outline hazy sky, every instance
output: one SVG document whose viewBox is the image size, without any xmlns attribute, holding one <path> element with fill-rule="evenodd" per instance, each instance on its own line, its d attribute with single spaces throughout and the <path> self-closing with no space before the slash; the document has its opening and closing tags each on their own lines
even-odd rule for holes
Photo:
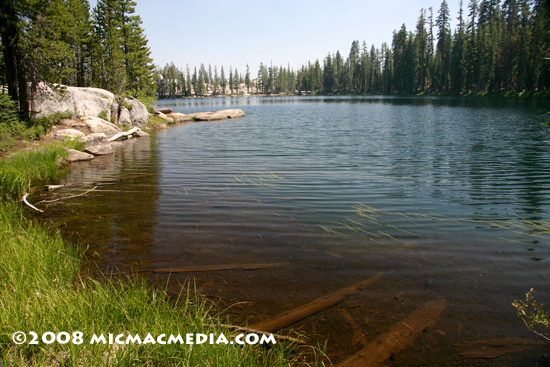
<svg viewBox="0 0 550 367">
<path fill-rule="evenodd" d="M 373 43 L 378 49 L 384 41 L 391 45 L 392 32 L 405 23 L 407 30 L 414 31 L 420 10 L 434 7 L 434 20 L 442 0 L 329 0 L 204 0 L 188 1 L 166 0 L 137 0 L 136 13 L 141 16 L 155 64 L 163 66 L 172 61 L 179 67 L 207 65 L 224 66 L 227 75 L 230 64 L 244 74 L 246 62 L 250 65 L 251 73 L 255 78 L 260 63 L 297 67 L 310 61 L 321 60 L 329 53 L 334 53 L 338 50 L 346 58 L 353 40 L 366 41 L 369 49 Z M 453 20 L 458 16 L 459 0 L 447 0 Z M 90 0 L 91 7 L 95 6 L 97 0 Z"/>
</svg>

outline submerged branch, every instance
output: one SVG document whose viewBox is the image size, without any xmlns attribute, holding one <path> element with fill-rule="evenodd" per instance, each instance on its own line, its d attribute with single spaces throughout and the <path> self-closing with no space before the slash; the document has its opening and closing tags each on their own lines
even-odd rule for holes
<svg viewBox="0 0 550 367">
<path fill-rule="evenodd" d="M 299 339 L 288 336 L 281 335 L 267 332 L 246 327 L 237 326 L 235 325 L 223 324 L 219 324 L 218 326 L 229 329 L 234 330 L 250 333 L 260 334 L 268 336 L 273 335 L 276 339 L 285 340 L 293 342 L 304 345 L 307 343 L 303 340 Z M 209 325 L 212 326 L 216 326 L 214 325 Z"/>
<path fill-rule="evenodd" d="M 43 203 L 50 203 L 65 199 L 73 198 L 77 197 L 82 196 L 96 189 L 98 187 L 96 186 L 91 189 L 86 191 L 86 192 L 80 194 L 69 196 L 64 197 L 60 197 L 56 199 L 52 200 L 43 200 L 35 204 L 38 204 L 36 205 Z"/>
<path fill-rule="evenodd" d="M 68 183 L 61 185 L 46 185 L 45 188 L 46 191 L 51 191 L 65 187 L 85 186 L 94 185 L 99 185 L 112 183 L 124 180 L 156 175 L 158 173 L 151 173 L 149 174 L 143 174 L 118 178 L 114 179 L 101 180 L 89 182 L 72 183 Z"/>
</svg>

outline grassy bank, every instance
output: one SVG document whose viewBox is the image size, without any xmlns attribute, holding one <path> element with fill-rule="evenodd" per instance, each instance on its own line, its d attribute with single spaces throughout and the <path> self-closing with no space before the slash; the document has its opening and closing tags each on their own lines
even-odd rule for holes
<svg viewBox="0 0 550 367">
<path fill-rule="evenodd" d="M 171 334 L 181 334 L 184 341 L 187 333 L 215 334 L 216 339 L 222 332 L 231 341 L 230 332 L 215 326 L 220 322 L 216 316 L 211 314 L 208 301 L 191 296 L 185 289 L 177 299 L 170 299 L 163 290 L 153 289 L 140 280 L 97 280 L 79 273 L 84 256 L 84 250 L 64 241 L 59 234 L 39 224 L 19 201 L 20 195 L 29 189 L 31 180 L 53 178 L 58 174 L 58 164 L 65 154 L 62 144 L 49 144 L 36 151 L 22 151 L 0 161 L 0 177 L 2 197 L 0 208 L 0 349 L 2 365 L 33 366 L 71 365 L 96 366 L 118 365 L 153 366 L 284 366 L 302 364 L 300 354 L 294 354 L 288 344 L 280 343 L 269 349 L 258 346 L 243 346 L 235 344 L 171 344 L 149 343 L 109 344 L 108 334 L 125 334 L 121 340 L 126 340 L 128 335 L 139 336 L 143 342 L 149 333 L 156 341 L 159 334 L 166 334 L 165 342 Z M 59 333 L 61 341 L 71 340 L 67 343 L 57 342 L 46 344 L 42 338 L 45 332 Z M 19 346 L 12 339 L 16 331 L 26 332 L 27 341 Z M 105 336 L 106 342 L 90 344 L 93 334 Z M 38 345 L 29 345 L 33 338 L 31 331 L 38 335 Z M 46 334 L 46 341 L 52 335 Z"/>
</svg>

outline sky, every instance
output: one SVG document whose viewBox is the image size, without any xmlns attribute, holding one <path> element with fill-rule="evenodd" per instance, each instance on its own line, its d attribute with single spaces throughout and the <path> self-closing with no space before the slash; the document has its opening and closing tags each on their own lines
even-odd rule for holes
<svg viewBox="0 0 550 367">
<path fill-rule="evenodd" d="M 384 41 L 391 46 L 392 32 L 400 29 L 403 22 L 409 30 L 414 32 L 421 9 L 434 8 L 434 20 L 442 0 L 275 0 L 197 0 L 193 1 L 163 0 L 136 0 L 136 12 L 142 19 L 142 24 L 155 64 L 163 66 L 172 61 L 178 67 L 200 67 L 200 63 L 219 67 L 223 65 L 226 75 L 230 66 L 238 69 L 239 73 L 244 74 L 248 62 L 252 77 L 256 76 L 260 63 L 287 66 L 296 69 L 309 61 L 313 62 L 317 59 L 322 62 L 323 58 L 339 50 L 344 58 L 348 55 L 352 41 L 359 40 L 361 46 L 364 40 L 370 48 L 373 43 L 378 49 Z M 452 27 L 454 31 L 459 8 L 459 0 L 447 0 L 453 20 Z M 90 0 L 91 7 L 95 6 L 97 0 Z"/>
</svg>

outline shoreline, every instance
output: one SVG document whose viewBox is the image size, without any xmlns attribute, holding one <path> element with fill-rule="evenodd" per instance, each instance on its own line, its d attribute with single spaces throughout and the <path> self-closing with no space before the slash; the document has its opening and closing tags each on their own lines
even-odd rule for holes
<svg viewBox="0 0 550 367">
<path fill-rule="evenodd" d="M 50 180 L 63 173 L 60 163 L 67 159 L 66 142 L 45 142 L 34 146 L 29 150 L 10 151 L 9 157 L 0 158 L 0 172 L 5 179 L 11 171 L 13 183 L 3 179 L 3 202 L 0 206 L 2 250 L 0 257 L 0 268 L 3 274 L 0 290 L 3 307 L 0 316 L 3 326 L 1 340 L 2 362 L 11 365 L 31 365 L 74 364 L 97 365 L 173 362 L 177 365 L 206 365 L 216 361 L 225 365 L 271 365 L 284 366 L 295 362 L 301 352 L 293 356 L 294 345 L 285 343 L 281 348 L 272 348 L 266 353 L 250 346 L 243 354 L 242 346 L 222 343 L 190 349 L 178 343 L 160 348 L 134 343 L 121 346 L 111 343 L 97 343 L 84 347 L 78 343 L 40 343 L 37 347 L 28 344 L 31 335 L 27 335 L 27 343 L 17 345 L 14 338 L 21 333 L 43 335 L 50 332 L 82 337 L 88 342 L 92 335 L 124 334 L 124 338 L 131 335 L 183 335 L 184 341 L 186 333 L 221 335 L 225 333 L 228 339 L 230 332 L 222 327 L 219 316 L 211 315 L 211 301 L 193 292 L 191 283 L 187 282 L 178 295 L 172 297 L 165 289 L 151 285 L 141 277 L 126 276 L 122 279 L 96 279 L 82 267 L 86 256 L 84 245 L 62 238 L 60 231 L 36 220 L 36 214 L 19 202 L 22 194 L 29 191 L 31 182 Z M 25 161 L 24 171 L 18 161 Z"/>
<path fill-rule="evenodd" d="M 395 92 L 383 94 L 378 93 L 370 94 L 358 94 L 334 93 L 328 94 L 307 92 L 304 94 L 292 93 L 294 94 L 283 94 L 285 93 L 265 95 L 267 94 L 251 94 L 235 95 L 227 94 L 223 95 L 197 96 L 188 96 L 180 95 L 169 98 L 158 96 L 158 100 L 193 99 L 220 98 L 242 98 L 265 97 L 309 97 L 314 96 L 322 97 L 347 96 L 351 97 L 388 96 L 416 97 L 428 96 L 451 97 L 470 97 L 484 98 L 488 97 L 505 98 L 532 99 L 537 99 L 550 100 L 550 90 L 543 90 L 541 91 L 524 91 L 520 92 L 516 91 L 486 92 L 475 92 L 471 91 L 466 93 L 446 92 L 431 92 L 427 91 L 416 93 L 399 93 Z"/>
</svg>

